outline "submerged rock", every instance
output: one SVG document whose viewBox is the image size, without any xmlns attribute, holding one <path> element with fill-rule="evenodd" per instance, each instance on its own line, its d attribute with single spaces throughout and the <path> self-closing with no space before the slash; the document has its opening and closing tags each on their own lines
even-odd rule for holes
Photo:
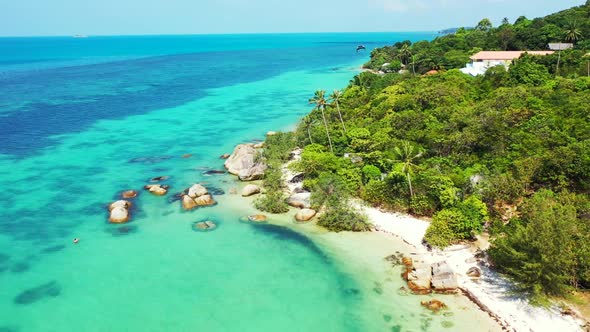
<svg viewBox="0 0 590 332">
<path fill-rule="evenodd" d="M 38 301 L 46 297 L 55 297 L 61 294 L 61 287 L 56 281 L 52 281 L 45 284 L 32 288 L 25 290 L 15 297 L 13 303 L 21 305 L 27 305 Z"/>
<path fill-rule="evenodd" d="M 306 209 L 308 208 L 300 210 L 296 213 L 295 218 L 298 221 L 303 222 L 311 220 L 316 214 L 316 211 L 312 209 Z"/>
<path fill-rule="evenodd" d="M 437 312 L 441 310 L 441 309 L 445 309 L 447 308 L 446 304 L 439 300 L 433 299 L 434 300 L 426 301 L 421 301 L 421 305 L 430 310 L 434 312 Z"/>
<path fill-rule="evenodd" d="M 241 195 L 244 197 L 252 196 L 252 195 L 260 193 L 261 191 L 260 187 L 256 185 L 250 184 L 243 188 Z"/>
<path fill-rule="evenodd" d="M 121 193 L 121 197 L 125 199 L 129 199 L 137 197 L 138 193 L 137 191 L 133 190 L 126 190 Z"/>
<path fill-rule="evenodd" d="M 209 231 L 215 229 L 217 226 L 214 222 L 210 221 L 204 221 L 200 222 L 197 222 L 193 224 L 193 229 L 197 231 Z"/>
<path fill-rule="evenodd" d="M 167 176 L 160 176 L 152 178 L 151 177 L 150 182 L 158 182 L 167 180 L 171 177 Z"/>
<path fill-rule="evenodd" d="M 169 186 L 165 185 L 155 184 L 151 185 L 147 185 L 143 188 L 147 190 L 151 193 L 157 196 L 161 196 L 166 195 L 166 194 L 168 190 Z"/>
<path fill-rule="evenodd" d="M 248 216 L 248 220 L 252 222 L 266 222 L 267 220 L 267 216 L 265 215 L 259 214 L 255 214 L 257 215 L 252 215 Z"/>
</svg>

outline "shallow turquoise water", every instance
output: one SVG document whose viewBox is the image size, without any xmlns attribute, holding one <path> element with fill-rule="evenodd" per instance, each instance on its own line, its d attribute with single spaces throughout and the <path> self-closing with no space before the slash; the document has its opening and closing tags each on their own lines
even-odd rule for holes
<svg viewBox="0 0 590 332">
<path fill-rule="evenodd" d="M 227 194 L 236 184 L 229 175 L 206 176 L 205 169 L 222 169 L 221 153 L 230 152 L 235 144 L 262 138 L 267 130 L 288 129 L 309 109 L 306 101 L 317 88 L 331 89 L 344 87 L 369 55 L 354 53 L 356 43 L 372 45 L 409 38 L 405 35 L 366 34 L 322 35 L 216 37 L 210 40 L 173 38 L 113 40 L 115 45 L 137 45 L 131 50 L 114 45 L 109 54 L 101 37 L 95 46 L 72 52 L 71 40 L 63 40 L 64 55 L 54 48 L 46 59 L 36 53 L 6 56 L 0 64 L 0 129 L 3 135 L 0 150 L 0 183 L 3 189 L 0 225 L 0 331 L 247 331 L 372 331 L 369 296 L 359 284 L 359 276 L 351 275 L 309 239 L 279 226 L 255 226 L 239 222 L 239 218 L 251 209 L 246 202 Z M 199 181 L 224 191 L 217 206 L 189 212 L 181 211 L 179 203 L 143 192 L 134 202 L 133 221 L 121 226 L 107 224 L 106 204 L 116 199 L 122 189 L 141 189 L 153 176 L 170 175 L 171 195 Z M 0 39 L 0 48 L 41 47 L 51 41 Z M 217 231 L 197 234 L 191 228 L 193 222 L 209 218 L 219 223 Z M 430 38 L 431 34 L 411 35 L 413 39 Z M 72 244 L 73 237 L 81 238 L 79 245 Z"/>
</svg>

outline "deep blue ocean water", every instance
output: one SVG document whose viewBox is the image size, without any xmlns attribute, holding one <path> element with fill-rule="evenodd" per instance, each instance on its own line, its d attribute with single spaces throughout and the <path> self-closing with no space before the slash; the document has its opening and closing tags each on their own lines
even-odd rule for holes
<svg viewBox="0 0 590 332">
<path fill-rule="evenodd" d="M 287 228 L 270 225 L 248 225 L 238 219 L 254 211 L 249 202 L 228 194 L 231 188 L 240 186 L 230 175 L 210 176 L 204 171 L 223 168 L 219 155 L 232 151 L 235 144 L 263 139 L 267 131 L 291 128 L 310 108 L 307 101 L 316 89 L 344 88 L 366 60 L 372 48 L 407 39 L 416 40 L 434 38 L 434 33 L 352 33 L 328 34 L 153 36 L 18 38 L 0 38 L 0 183 L 2 190 L 0 225 L 0 331 L 277 331 L 373 331 L 413 325 L 401 319 L 409 314 L 402 309 L 376 313 L 371 301 L 375 294 L 362 291 L 360 276 L 347 273 L 322 248 L 308 238 Z M 170 194 L 164 198 L 143 192 L 135 199 L 131 222 L 123 225 L 108 224 L 106 207 L 124 189 L 140 190 L 153 176 L 169 175 Z M 178 203 L 168 201 L 170 196 L 199 181 L 217 190 L 218 205 L 191 212 L 182 212 Z M 192 222 L 210 218 L 220 224 L 217 230 L 205 234 L 192 231 Z M 368 46 L 367 52 L 354 52 L 358 43 Z M 80 244 L 73 245 L 72 238 L 80 238 Z"/>
</svg>

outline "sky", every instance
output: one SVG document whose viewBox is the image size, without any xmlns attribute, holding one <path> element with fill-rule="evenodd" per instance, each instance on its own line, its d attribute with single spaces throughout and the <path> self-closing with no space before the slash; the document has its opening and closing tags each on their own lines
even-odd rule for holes
<svg viewBox="0 0 590 332">
<path fill-rule="evenodd" d="M 0 0 L 0 36 L 31 36 L 84 34 L 89 35 L 168 34 L 248 33 L 311 32 L 430 31 L 436 31 L 447 28 L 462 26 L 475 26 L 482 17 L 490 18 L 495 25 L 507 16 L 511 21 L 522 15 L 533 18 L 585 3 L 585 0 L 216 0 L 212 1 L 202 0 Z"/>
</svg>

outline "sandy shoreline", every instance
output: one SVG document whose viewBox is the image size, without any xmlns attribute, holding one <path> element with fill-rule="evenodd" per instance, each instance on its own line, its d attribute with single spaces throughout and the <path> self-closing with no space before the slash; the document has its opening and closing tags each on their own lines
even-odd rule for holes
<svg viewBox="0 0 590 332">
<path fill-rule="evenodd" d="M 425 255 L 433 262 L 446 260 L 457 275 L 460 288 L 465 292 L 468 297 L 484 310 L 488 312 L 501 326 L 511 331 L 582 331 L 583 321 L 561 314 L 559 308 L 541 308 L 530 305 L 526 299 L 510 294 L 510 282 L 492 270 L 475 262 L 474 256 L 477 246 L 454 246 L 442 251 L 429 251 L 421 242 L 429 223 L 411 216 L 395 213 L 383 212 L 371 207 L 361 207 L 374 225 L 377 231 L 389 234 L 395 239 L 399 239 L 416 248 L 416 252 Z M 482 272 L 481 278 L 475 282 L 465 274 L 472 265 L 480 268 Z"/>
</svg>

